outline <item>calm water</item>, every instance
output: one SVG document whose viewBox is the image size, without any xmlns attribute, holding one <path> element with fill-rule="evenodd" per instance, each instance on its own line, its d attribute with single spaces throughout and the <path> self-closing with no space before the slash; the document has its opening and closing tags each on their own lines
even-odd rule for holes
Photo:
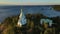
<svg viewBox="0 0 60 34">
<path fill-rule="evenodd" d="M 10 16 L 18 15 L 20 12 L 21 7 L 22 8 L 25 15 L 26 14 L 28 13 L 33 14 L 40 13 L 44 15 L 49 17 L 53 17 L 60 16 L 60 12 L 55 11 L 52 7 L 53 6 L 0 6 L 0 22 L 1 22 L 6 18 Z"/>
</svg>

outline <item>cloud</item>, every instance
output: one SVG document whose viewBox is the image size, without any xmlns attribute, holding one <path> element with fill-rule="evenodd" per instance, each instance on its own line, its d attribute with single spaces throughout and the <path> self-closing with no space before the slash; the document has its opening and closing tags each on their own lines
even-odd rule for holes
<svg viewBox="0 0 60 34">
<path fill-rule="evenodd" d="M 3 5 L 59 5 L 60 4 L 60 0 L 0 0 L 0 4 Z"/>
<path fill-rule="evenodd" d="M 60 5 L 60 2 L 0 2 L 0 5 Z"/>
</svg>

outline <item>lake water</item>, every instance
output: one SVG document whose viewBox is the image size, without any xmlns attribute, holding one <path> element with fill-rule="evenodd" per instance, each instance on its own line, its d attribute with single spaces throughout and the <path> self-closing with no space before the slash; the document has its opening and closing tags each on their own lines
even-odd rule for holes
<svg viewBox="0 0 60 34">
<path fill-rule="evenodd" d="M 20 10 L 22 7 L 24 14 L 30 13 L 31 14 L 35 14 L 40 13 L 44 15 L 49 17 L 53 17 L 60 16 L 60 12 L 53 9 L 52 6 L 0 6 L 0 22 L 1 22 L 6 18 L 11 16 L 18 15 L 20 12 Z"/>
</svg>

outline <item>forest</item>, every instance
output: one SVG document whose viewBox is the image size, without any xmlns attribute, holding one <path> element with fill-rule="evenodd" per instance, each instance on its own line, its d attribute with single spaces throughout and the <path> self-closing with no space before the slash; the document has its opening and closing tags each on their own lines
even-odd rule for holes
<svg viewBox="0 0 60 34">
<path fill-rule="evenodd" d="M 0 34 L 60 34 L 60 26 L 59 28 L 60 24 L 60 17 L 59 16 L 50 18 L 41 14 L 26 14 L 25 17 L 26 15 L 27 23 L 21 27 L 18 27 L 17 24 L 19 18 L 19 14 L 18 16 L 7 17 L 2 23 L 1 25 L 0 23 Z M 40 21 L 42 19 L 48 19 L 52 20 L 54 24 L 53 23 L 51 27 L 49 27 L 49 24 L 45 23 L 44 22 L 41 26 Z"/>
</svg>

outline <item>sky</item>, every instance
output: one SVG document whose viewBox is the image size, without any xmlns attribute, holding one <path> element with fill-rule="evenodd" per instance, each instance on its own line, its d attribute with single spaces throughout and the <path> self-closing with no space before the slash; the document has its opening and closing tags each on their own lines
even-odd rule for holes
<svg viewBox="0 0 60 34">
<path fill-rule="evenodd" d="M 56 5 L 60 4 L 60 0 L 0 0 L 0 4 L 3 5 L 43 5 L 47 4 L 48 5 L 52 5 L 50 4 L 54 5 L 56 4 Z"/>
</svg>

